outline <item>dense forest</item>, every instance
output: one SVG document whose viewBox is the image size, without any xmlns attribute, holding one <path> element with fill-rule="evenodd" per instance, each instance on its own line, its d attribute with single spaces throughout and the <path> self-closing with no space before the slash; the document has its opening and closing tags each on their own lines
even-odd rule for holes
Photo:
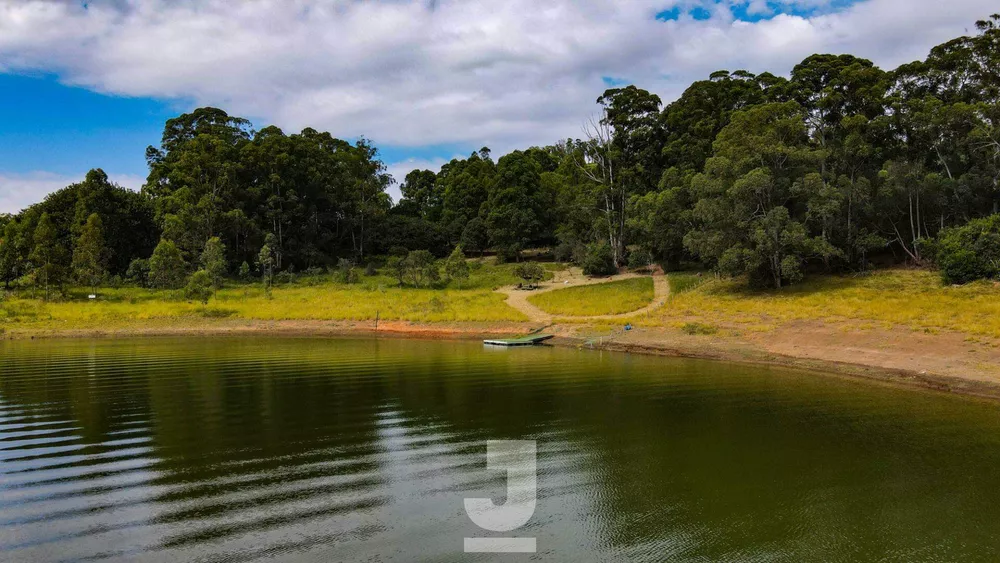
<svg viewBox="0 0 1000 563">
<path fill-rule="evenodd" d="M 13 216 L 0 216 L 0 275 L 5 285 L 56 288 L 70 281 L 93 286 L 111 279 L 171 287 L 197 271 L 215 276 L 330 267 L 340 262 L 367 263 L 415 250 L 443 257 L 458 247 L 470 254 L 493 252 L 502 260 L 519 260 L 524 249 L 542 247 L 596 275 L 659 261 L 669 269 L 692 263 L 747 279 L 751 285 L 782 287 L 810 272 L 862 271 L 873 258 L 940 266 L 948 282 L 1000 276 L 1000 52 L 1000 14 L 977 23 L 978 33 L 938 45 L 925 59 L 888 71 L 851 55 L 812 55 L 793 68 L 789 76 L 720 71 L 690 86 L 678 100 L 664 106 L 658 96 L 634 86 L 609 89 L 596 100 L 601 113 L 586 123 L 586 137 L 511 152 L 494 161 L 488 148 L 445 164 L 438 173 L 414 169 L 401 184 L 402 199 L 393 206 L 386 191 L 393 181 L 370 141 L 347 142 L 309 128 L 291 136 L 272 126 L 255 132 L 247 121 L 213 108 L 202 108 L 167 121 L 160 146 L 147 148 L 148 180 L 138 194 L 116 186 L 100 170 Z"/>
</svg>

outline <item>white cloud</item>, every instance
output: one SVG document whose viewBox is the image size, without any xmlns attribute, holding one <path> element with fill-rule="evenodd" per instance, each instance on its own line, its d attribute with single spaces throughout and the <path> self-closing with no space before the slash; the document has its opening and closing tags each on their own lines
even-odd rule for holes
<svg viewBox="0 0 1000 563">
<path fill-rule="evenodd" d="M 397 182 L 394 186 L 390 187 L 388 191 L 394 202 L 398 202 L 401 197 L 400 185 L 408 173 L 413 170 L 430 170 L 437 173 L 443 165 L 450 161 L 450 159 L 441 158 L 427 159 L 411 158 L 396 162 L 387 165 L 387 170 Z M 463 155 L 455 155 L 451 158 L 463 158 Z"/>
<path fill-rule="evenodd" d="M 133 96 L 184 97 L 293 130 L 309 125 L 346 138 L 364 135 L 383 145 L 466 144 L 491 147 L 497 156 L 513 148 L 580 136 L 582 122 L 595 111 L 594 101 L 604 88 L 602 77 L 619 77 L 661 94 L 665 101 L 677 97 L 690 82 L 721 68 L 788 73 L 792 66 L 813 52 L 852 52 L 888 67 L 924 57 L 931 46 L 972 29 L 974 21 L 996 11 L 996 0 L 868 0 L 831 13 L 829 0 L 779 0 L 785 6 L 819 10 L 810 18 L 782 15 L 755 23 L 736 21 L 724 5 L 715 6 L 711 20 L 697 21 L 686 15 L 675 21 L 657 21 L 654 15 L 675 5 L 694 6 L 692 0 L 489 0 L 380 0 L 92 0 L 88 3 L 64 0 L 0 0 L 0 69 L 55 71 L 66 82 L 104 92 Z M 759 0 L 736 2 L 757 13 L 766 7 Z"/>
<path fill-rule="evenodd" d="M 41 201 L 49 194 L 72 184 L 82 181 L 86 175 L 86 172 L 71 176 L 62 175 L 45 172 L 32 172 L 24 174 L 8 174 L 0 173 L 0 213 L 15 213 L 33 204 Z M 133 191 L 139 190 L 146 179 L 134 175 L 122 174 L 109 174 L 109 180 Z"/>
</svg>

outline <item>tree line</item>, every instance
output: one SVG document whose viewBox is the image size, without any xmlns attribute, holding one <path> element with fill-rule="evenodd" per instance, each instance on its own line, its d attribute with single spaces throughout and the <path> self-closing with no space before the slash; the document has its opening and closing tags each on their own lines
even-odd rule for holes
<svg viewBox="0 0 1000 563">
<path fill-rule="evenodd" d="M 810 271 L 837 272 L 867 269 L 872 259 L 948 264 L 958 281 L 1000 275 L 999 221 L 983 219 L 1000 211 L 1000 14 L 976 23 L 978 32 L 934 47 L 927 58 L 887 71 L 852 55 L 810 55 L 786 76 L 723 70 L 691 85 L 677 100 L 664 106 L 658 96 L 635 86 L 608 89 L 598 99 L 599 114 L 585 124 L 585 137 L 512 152 L 494 161 L 488 147 L 444 165 L 439 172 L 413 170 L 401 184 L 402 199 L 394 205 L 385 191 L 393 181 L 370 141 L 347 142 L 309 128 L 291 136 L 272 126 L 255 132 L 247 121 L 214 108 L 202 108 L 167 121 L 160 146 L 146 149 L 149 177 L 139 194 L 114 186 L 100 169 L 16 215 L 0 217 L 0 274 L 4 282 L 49 291 L 71 278 L 90 286 L 111 275 L 165 287 L 176 287 L 197 270 L 203 286 L 228 273 L 259 274 L 379 261 L 415 285 L 423 284 L 426 261 L 459 253 L 494 253 L 502 260 L 518 261 L 526 248 L 551 247 L 558 259 L 577 262 L 594 275 L 657 261 L 673 268 L 690 262 L 747 279 L 753 285 L 779 287 L 797 281 Z"/>
</svg>

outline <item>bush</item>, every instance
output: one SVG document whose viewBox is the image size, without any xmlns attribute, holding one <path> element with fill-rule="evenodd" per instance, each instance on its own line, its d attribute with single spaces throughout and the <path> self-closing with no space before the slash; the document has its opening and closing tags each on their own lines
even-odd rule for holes
<svg viewBox="0 0 1000 563">
<path fill-rule="evenodd" d="M 204 318 L 227 318 L 235 315 L 238 311 L 231 309 L 212 307 L 213 308 L 203 307 L 199 311 Z"/>
<path fill-rule="evenodd" d="M 514 274 L 530 285 L 535 285 L 543 279 L 545 274 L 544 269 L 537 262 L 526 262 L 518 265 L 514 270 Z"/>
<path fill-rule="evenodd" d="M 680 330 L 689 335 L 711 335 L 715 334 L 719 331 L 715 326 L 694 322 L 690 322 L 683 325 Z"/>
<path fill-rule="evenodd" d="M 457 280 L 460 288 L 462 283 L 470 277 L 470 272 L 468 264 L 461 245 L 458 245 L 445 262 L 445 271 L 450 281 Z"/>
<path fill-rule="evenodd" d="M 582 265 L 584 274 L 591 276 L 605 276 L 617 273 L 617 269 L 614 263 L 610 246 L 607 242 L 602 242 L 604 241 L 588 245 Z"/>
<path fill-rule="evenodd" d="M 944 284 L 964 284 L 980 279 L 1000 279 L 1000 215 L 993 215 L 987 218 L 974 220 L 961 227 L 946 229 L 941 233 L 935 259 L 940 268 Z"/>
<path fill-rule="evenodd" d="M 437 282 L 440 278 L 440 273 L 433 254 L 426 250 L 416 250 L 409 253 L 403 263 L 406 273 L 412 281 L 413 285 L 418 286 L 422 285 L 426 282 L 428 286 Z"/>
<path fill-rule="evenodd" d="M 358 282 L 358 275 L 351 260 L 342 258 L 338 260 L 336 277 L 337 281 L 343 284 L 350 284 Z"/>
<path fill-rule="evenodd" d="M 636 270 L 646 268 L 652 265 L 653 261 L 653 256 L 648 250 L 642 249 L 637 249 L 629 253 L 628 260 L 628 265 L 630 269 Z"/>
</svg>

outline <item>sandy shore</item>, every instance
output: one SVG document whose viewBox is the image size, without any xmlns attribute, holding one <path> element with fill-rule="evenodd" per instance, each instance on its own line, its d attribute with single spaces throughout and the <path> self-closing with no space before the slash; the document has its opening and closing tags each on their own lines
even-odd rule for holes
<svg viewBox="0 0 1000 563">
<path fill-rule="evenodd" d="M 859 330 L 852 326 L 815 322 L 793 323 L 770 332 L 738 336 L 710 335 L 688 335 L 669 328 L 639 328 L 612 338 L 600 338 L 602 333 L 588 333 L 588 327 L 579 325 L 545 325 L 537 323 L 439 323 L 381 322 L 376 330 L 373 321 L 265 321 L 190 319 L 187 325 L 175 318 L 168 323 L 145 322 L 141 325 L 81 330 L 21 331 L 7 334 L 7 338 L 106 338 L 172 336 L 359 336 L 372 337 L 477 339 L 485 337 L 523 334 L 544 327 L 546 332 L 557 335 L 553 345 L 593 348 L 625 352 L 785 366 L 811 370 L 835 376 L 860 378 L 882 383 L 1000 400 L 1000 342 L 956 333 L 929 334 L 902 329 L 873 329 Z"/>
</svg>

